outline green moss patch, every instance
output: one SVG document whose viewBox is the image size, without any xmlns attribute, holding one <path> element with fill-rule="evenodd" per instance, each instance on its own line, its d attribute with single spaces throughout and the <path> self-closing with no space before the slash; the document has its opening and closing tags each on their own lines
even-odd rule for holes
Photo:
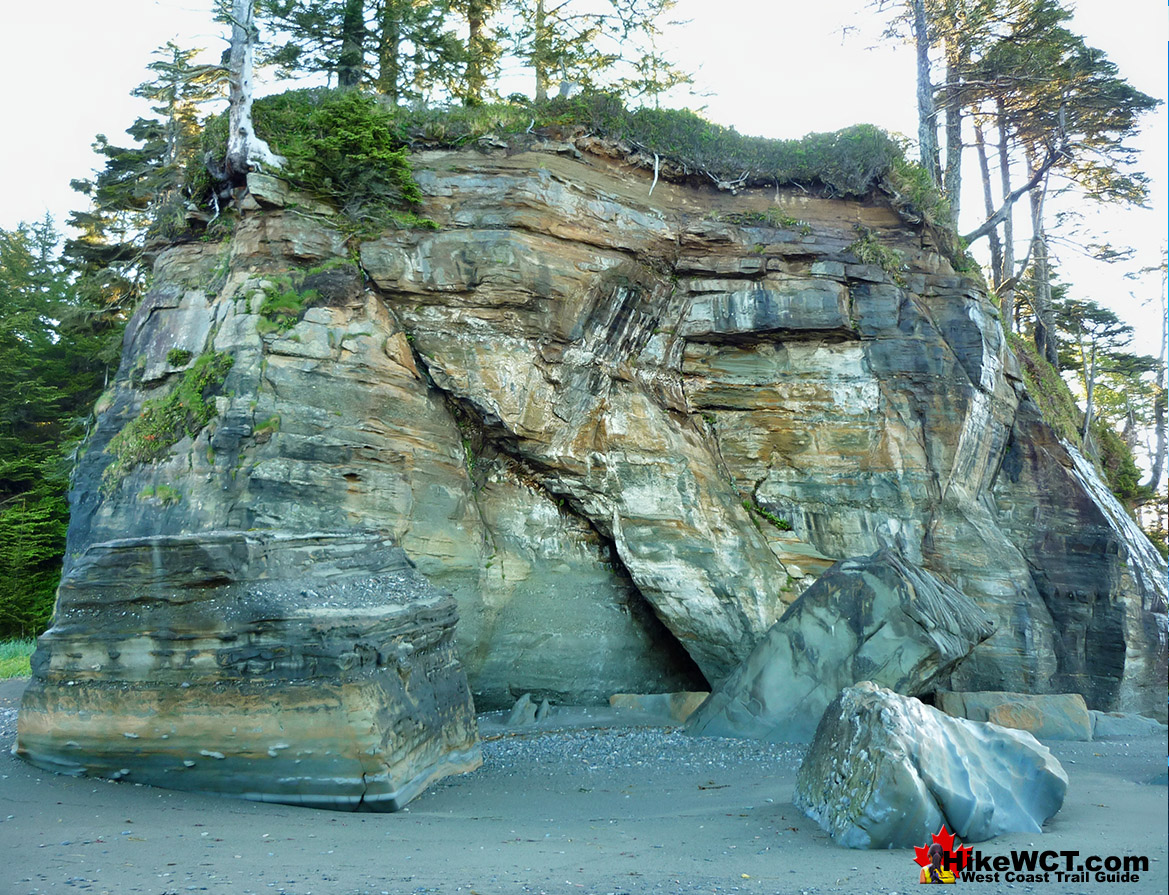
<svg viewBox="0 0 1169 895">
<path fill-rule="evenodd" d="M 136 418 L 127 423 L 110 442 L 105 451 L 115 458 L 103 472 L 103 489 L 108 491 L 117 485 L 134 466 L 157 460 L 167 455 L 171 447 L 185 436 L 195 437 L 216 415 L 214 398 L 235 361 L 229 353 L 209 352 L 198 357 L 165 397 L 147 400 Z"/>
<path fill-rule="evenodd" d="M 790 521 L 780 517 L 765 508 L 751 498 L 745 498 L 742 502 L 743 506 L 754 519 L 755 514 L 768 522 L 781 532 L 789 532 L 793 530 Z"/>
<path fill-rule="evenodd" d="M 845 249 L 846 253 L 852 254 L 860 263 L 880 266 L 900 287 L 905 285 L 904 271 L 906 267 L 904 259 L 900 252 L 885 245 L 868 229 L 858 226 L 859 238 Z"/>
<path fill-rule="evenodd" d="M 1051 364 L 1040 358 L 1032 343 L 1018 334 L 1008 333 L 1008 341 L 1019 360 L 1028 394 L 1038 407 L 1045 422 L 1064 440 L 1083 450 L 1082 433 L 1084 416 L 1067 384 Z M 1117 498 L 1127 505 L 1148 496 L 1140 486 L 1141 474 L 1127 445 L 1106 422 L 1096 419 L 1092 426 L 1097 468 Z M 1084 452 L 1091 459 L 1091 452 Z"/>
<path fill-rule="evenodd" d="M 165 507 L 182 501 L 182 494 L 176 489 L 168 485 L 149 486 L 141 491 L 138 496 L 140 500 L 147 500 L 154 499 L 160 501 Z"/>
</svg>

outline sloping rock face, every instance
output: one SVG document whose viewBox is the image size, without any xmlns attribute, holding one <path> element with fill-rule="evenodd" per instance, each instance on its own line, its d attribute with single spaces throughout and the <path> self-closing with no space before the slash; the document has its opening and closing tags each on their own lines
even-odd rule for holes
<svg viewBox="0 0 1169 895">
<path fill-rule="evenodd" d="M 459 605 L 458 646 L 479 708 L 503 708 L 528 691 L 538 700 L 603 703 L 611 693 L 707 690 L 740 663 L 793 599 L 834 561 L 891 546 L 968 594 L 994 618 L 998 629 L 957 671 L 961 689 L 1080 690 L 1094 708 L 1164 712 L 1165 574 L 1073 472 L 1073 459 L 1028 411 L 992 308 L 972 282 L 960 276 L 884 203 L 816 199 L 798 189 L 729 194 L 707 185 L 658 182 L 623 161 L 532 140 L 503 149 L 430 152 L 414 156 L 426 213 L 441 229 L 390 232 L 359 243 L 329 218 L 266 189 L 267 210 L 246 214 L 230 243 L 176 245 L 158 257 L 153 288 L 127 332 L 124 361 L 77 477 L 69 554 L 121 538 L 223 531 L 368 531 L 391 539 Z M 168 360 L 172 348 L 234 356 L 212 424 L 174 446 L 170 455 L 101 486 L 110 438 L 183 372 Z M 263 296 L 294 271 L 317 288 L 315 304 L 286 332 L 262 323 Z M 1073 562 L 1085 577 L 1099 563 L 1089 604 L 1055 581 L 1089 516 L 1094 547 Z M 902 270 L 860 263 L 851 249 L 861 227 L 902 256 Z M 1025 509 L 1040 503 L 1052 509 L 1038 525 Z"/>
<path fill-rule="evenodd" d="M 839 562 L 821 576 L 762 638 L 745 662 L 717 687 L 686 723 L 687 732 L 696 735 L 754 738 L 777 742 L 808 742 L 812 737 L 824 711 L 844 688 L 866 679 L 908 696 L 931 692 L 976 646 L 995 632 L 991 618 L 963 594 L 887 549 L 872 556 Z"/>
<path fill-rule="evenodd" d="M 455 602 L 420 579 L 398 547 L 369 535 L 317 533 L 297 536 L 206 531 L 197 535 L 139 537 L 93 545 L 75 562 L 63 583 L 54 628 L 41 638 L 19 716 L 17 754 L 45 769 L 260 800 L 339 809 L 398 810 L 436 778 L 481 765 L 473 705 L 454 647 Z"/>
<path fill-rule="evenodd" d="M 944 825 L 964 842 L 982 841 L 1007 832 L 1042 832 L 1042 825 L 1061 808 L 1069 779 L 1056 758 L 1029 733 L 955 718 L 867 681 L 846 689 L 826 710 L 797 777 L 795 804 L 824 828 L 838 844 L 851 848 L 906 848 L 926 843 Z"/>
</svg>

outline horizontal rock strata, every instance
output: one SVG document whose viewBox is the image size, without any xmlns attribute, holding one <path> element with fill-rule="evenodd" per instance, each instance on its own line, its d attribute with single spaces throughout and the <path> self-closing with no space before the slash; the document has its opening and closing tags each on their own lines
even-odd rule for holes
<svg viewBox="0 0 1169 895">
<path fill-rule="evenodd" d="M 418 153 L 412 160 L 434 230 L 393 230 L 355 244 L 325 209 L 292 198 L 274 181 L 255 184 L 262 210 L 246 213 L 228 244 L 188 243 L 160 252 L 151 290 L 127 330 L 123 362 L 76 476 L 69 555 L 120 539 L 224 531 L 376 531 L 393 539 L 433 584 L 453 594 L 459 606 L 458 647 L 480 709 L 505 708 L 526 692 L 537 701 L 602 703 L 612 694 L 707 690 L 735 669 L 791 602 L 836 560 L 892 547 L 968 595 L 996 620 L 996 632 L 956 670 L 953 688 L 1082 693 L 1092 709 L 1165 712 L 1165 565 L 1145 551 L 1094 478 L 1036 417 L 986 295 L 935 252 L 928 231 L 906 223 L 883 201 L 828 200 L 794 189 L 723 192 L 694 183 L 661 182 L 650 193 L 650 172 L 531 139 L 511 147 Z M 168 361 L 175 349 L 234 357 L 211 422 L 157 459 L 105 478 L 111 440 L 186 373 Z M 263 314 L 267 295 L 291 290 L 308 297 L 298 317 L 276 322 Z M 862 264 L 854 245 L 862 236 L 881 241 L 896 264 Z M 63 590 L 62 608 L 84 594 Z"/>
<path fill-rule="evenodd" d="M 60 607 L 53 629 L 41 638 L 19 716 L 17 754 L 45 769 L 260 800 L 339 809 L 398 810 L 437 777 L 475 769 L 480 763 L 473 704 L 452 642 L 457 610 L 453 599 L 425 584 L 390 541 L 371 535 L 317 533 L 295 536 L 208 531 L 197 535 L 126 539 L 92 546 L 74 565 L 62 585 Z"/>
</svg>

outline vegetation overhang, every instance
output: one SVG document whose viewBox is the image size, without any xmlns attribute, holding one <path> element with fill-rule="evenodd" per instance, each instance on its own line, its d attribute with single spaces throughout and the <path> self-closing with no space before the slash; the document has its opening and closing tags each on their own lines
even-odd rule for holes
<svg viewBox="0 0 1169 895">
<path fill-rule="evenodd" d="M 341 210 L 374 226 L 417 226 L 425 221 L 412 215 L 419 197 L 406 160 L 409 152 L 476 145 L 486 138 L 582 140 L 595 137 L 616 146 L 630 160 L 665 180 L 708 184 L 722 190 L 797 187 L 823 197 L 864 198 L 879 194 L 909 223 L 929 226 L 943 252 L 962 270 L 969 267 L 951 221 L 950 209 L 922 167 L 906 158 L 904 142 L 869 123 L 788 140 L 746 136 L 685 110 L 645 108 L 628 109 L 615 94 L 589 93 L 534 104 L 530 101 L 425 109 L 392 106 L 378 97 L 358 92 L 316 88 L 290 91 L 257 100 L 254 109 L 256 132 L 289 163 L 283 174 L 296 186 L 335 202 Z M 204 157 L 221 160 L 226 142 L 226 114 L 211 119 L 204 130 Z M 213 184 L 204 169 L 188 171 L 188 194 L 204 207 Z"/>
</svg>

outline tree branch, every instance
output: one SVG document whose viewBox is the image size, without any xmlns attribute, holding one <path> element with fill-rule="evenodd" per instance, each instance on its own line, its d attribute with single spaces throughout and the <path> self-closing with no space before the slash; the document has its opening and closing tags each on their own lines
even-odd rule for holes
<svg viewBox="0 0 1169 895">
<path fill-rule="evenodd" d="M 1068 155 L 1065 149 L 1062 145 L 1060 148 L 1050 150 L 1043 162 L 1026 183 L 1009 194 L 995 213 L 977 229 L 962 237 L 967 246 L 987 234 L 1005 220 L 1013 205 L 1018 199 L 1038 185 L 1057 162 Z"/>
</svg>

